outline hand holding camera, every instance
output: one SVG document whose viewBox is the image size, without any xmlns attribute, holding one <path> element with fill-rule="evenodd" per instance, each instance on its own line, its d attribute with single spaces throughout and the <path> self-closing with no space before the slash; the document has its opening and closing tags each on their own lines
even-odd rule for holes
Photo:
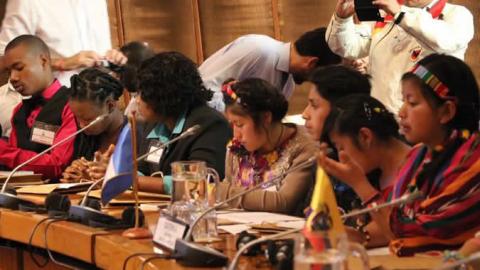
<svg viewBox="0 0 480 270">
<path fill-rule="evenodd" d="M 340 0 L 337 2 L 336 11 L 336 16 L 343 19 L 347 18 L 351 16 L 355 13 L 354 4 L 354 0 Z"/>
<path fill-rule="evenodd" d="M 373 0 L 372 3 L 374 5 L 383 10 L 387 13 L 393 15 L 398 14 L 396 13 L 400 12 L 401 6 L 398 2 L 397 0 Z"/>
<path fill-rule="evenodd" d="M 380 14 L 379 9 L 383 10 L 387 13 L 393 15 L 397 14 L 400 10 L 401 6 L 397 0 L 338 0 L 336 8 L 336 16 L 343 19 L 347 18 L 351 16 L 355 13 L 360 21 L 384 21 Z"/>
</svg>

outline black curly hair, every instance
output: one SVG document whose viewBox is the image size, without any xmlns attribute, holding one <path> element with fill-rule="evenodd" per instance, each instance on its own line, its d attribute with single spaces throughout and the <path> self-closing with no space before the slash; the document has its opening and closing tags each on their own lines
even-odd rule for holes
<svg viewBox="0 0 480 270">
<path fill-rule="evenodd" d="M 389 112 L 381 102 L 370 96 L 362 94 L 354 94 L 342 98 L 333 104 L 332 109 L 325 123 L 323 138 L 328 138 L 330 132 L 336 132 L 340 134 L 349 136 L 352 140 L 356 147 L 361 147 L 357 137 L 361 128 L 369 128 L 378 139 L 385 142 L 392 138 L 400 138 L 399 131 L 399 126 L 394 117 L 393 113 Z"/>
<path fill-rule="evenodd" d="M 69 93 L 70 95 L 70 99 L 83 101 L 88 100 L 100 105 L 104 104 L 107 99 L 110 98 L 117 101 L 123 92 L 123 86 L 117 79 L 97 68 L 88 68 L 70 78 L 71 84 Z"/>
<path fill-rule="evenodd" d="M 256 78 L 249 78 L 232 84 L 231 88 L 235 93 L 238 99 L 234 100 L 224 92 L 224 100 L 227 105 L 229 110 L 233 113 L 239 115 L 252 117 L 256 127 L 262 126 L 262 113 L 267 112 L 271 112 L 272 116 L 272 122 L 280 122 L 286 114 L 288 110 L 288 102 L 282 93 L 270 83 L 262 79 Z"/>
<path fill-rule="evenodd" d="M 213 92 L 205 88 L 195 63 L 184 55 L 178 52 L 162 52 L 149 59 L 144 62 L 138 72 L 139 91 L 141 99 L 150 106 L 157 115 L 164 117 L 171 117 L 176 118 L 187 109 L 205 104 L 211 99 Z"/>
</svg>

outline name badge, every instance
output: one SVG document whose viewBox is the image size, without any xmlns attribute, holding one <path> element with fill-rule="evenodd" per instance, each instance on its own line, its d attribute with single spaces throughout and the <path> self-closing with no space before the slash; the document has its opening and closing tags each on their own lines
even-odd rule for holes
<svg viewBox="0 0 480 270">
<path fill-rule="evenodd" d="M 31 141 L 37 143 L 51 146 L 52 145 L 54 141 L 55 135 L 59 128 L 59 126 L 52 125 L 36 121 L 33 126 L 32 129 Z"/>
<path fill-rule="evenodd" d="M 160 161 L 162 157 L 164 150 L 164 148 L 162 148 L 158 145 L 160 145 L 158 141 L 153 141 L 155 142 L 151 142 L 149 148 L 148 153 L 152 153 L 147 156 L 146 161 L 151 163 L 158 164 Z"/>
<path fill-rule="evenodd" d="M 165 213 L 161 213 L 161 214 L 158 220 L 153 239 L 154 242 L 162 247 L 170 250 L 174 250 L 175 246 L 176 239 L 182 239 L 185 235 L 187 231 L 189 226 L 183 222 Z"/>
</svg>

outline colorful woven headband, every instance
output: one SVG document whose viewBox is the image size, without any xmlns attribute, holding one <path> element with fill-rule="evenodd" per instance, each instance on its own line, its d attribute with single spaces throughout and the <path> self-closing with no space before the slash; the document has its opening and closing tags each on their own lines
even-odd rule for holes
<svg viewBox="0 0 480 270">
<path fill-rule="evenodd" d="M 440 98 L 445 99 L 449 99 L 450 97 L 448 96 L 449 92 L 449 88 L 440 81 L 436 76 L 423 66 L 421 65 L 418 65 L 414 66 L 411 72 L 419 78 L 426 84 L 432 88 L 433 90 Z"/>
<path fill-rule="evenodd" d="M 239 98 L 238 97 L 231 87 L 231 86 L 238 81 L 235 80 L 233 81 L 231 81 L 223 85 L 222 86 L 222 92 L 229 96 L 234 102 L 239 102 Z"/>
</svg>

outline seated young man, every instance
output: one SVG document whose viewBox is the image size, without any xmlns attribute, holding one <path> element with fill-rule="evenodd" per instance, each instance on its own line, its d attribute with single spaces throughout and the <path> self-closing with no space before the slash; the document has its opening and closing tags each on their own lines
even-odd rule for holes
<svg viewBox="0 0 480 270">
<path fill-rule="evenodd" d="M 55 79 L 52 72 L 50 54 L 47 46 L 40 38 L 30 35 L 21 35 L 14 39 L 6 46 L 3 61 L 9 73 L 9 78 L 12 85 L 22 96 L 31 96 L 31 98 L 23 100 L 14 110 L 12 118 L 12 131 L 8 142 L 0 139 L 0 164 L 11 169 L 26 161 L 55 143 L 74 133 L 77 129 L 74 116 L 67 103 L 68 99 L 67 89 L 61 85 L 59 81 Z M 26 165 L 22 169 L 42 174 L 46 178 L 54 179 L 58 178 L 71 159 L 74 148 L 74 140 L 72 139 Z"/>
</svg>

